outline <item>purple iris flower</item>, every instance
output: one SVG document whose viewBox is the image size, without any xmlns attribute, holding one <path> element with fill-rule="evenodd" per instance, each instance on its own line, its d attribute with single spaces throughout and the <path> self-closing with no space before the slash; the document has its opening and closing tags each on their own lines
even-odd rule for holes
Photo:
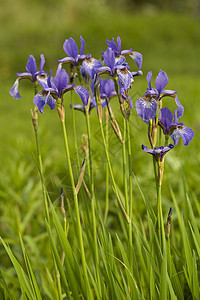
<svg viewBox="0 0 200 300">
<path fill-rule="evenodd" d="M 117 43 L 114 42 L 114 38 L 113 37 L 111 41 L 107 40 L 106 40 L 108 47 L 112 49 L 115 55 L 115 57 L 123 56 L 128 55 L 135 61 L 139 69 L 140 69 L 142 65 L 143 57 L 141 53 L 134 51 L 131 49 L 125 50 L 121 50 L 121 39 L 118 35 L 117 39 Z"/>
<path fill-rule="evenodd" d="M 130 88 L 131 85 L 133 81 L 133 77 L 130 71 L 127 63 L 125 63 L 125 58 L 124 56 L 116 57 L 112 49 L 113 48 L 108 48 L 104 53 L 103 58 L 104 56 L 104 61 L 107 66 L 99 68 L 98 70 L 98 74 L 101 74 L 106 73 L 113 77 L 117 76 L 119 80 L 123 86 L 125 90 L 129 88 Z"/>
<path fill-rule="evenodd" d="M 166 86 L 168 82 L 168 78 L 166 73 L 165 72 L 160 70 L 158 75 L 155 81 L 155 84 L 156 88 L 152 88 L 151 84 L 152 72 L 148 72 L 146 79 L 147 79 L 149 87 L 146 89 L 146 93 L 136 101 L 136 109 L 138 114 L 140 118 L 142 118 L 144 122 L 148 124 L 149 120 L 150 120 L 156 116 L 157 110 L 157 102 L 161 100 L 162 98 L 167 96 L 175 98 L 175 100 L 177 107 L 177 114 L 179 118 L 183 115 L 184 109 L 182 105 L 180 103 L 175 91 L 170 90 L 166 90 L 164 89 Z"/>
<path fill-rule="evenodd" d="M 100 61 L 96 59 L 91 57 L 92 58 L 88 58 L 84 60 L 81 66 L 81 73 L 83 77 L 87 79 L 88 75 L 91 79 L 94 79 L 95 74 L 99 71 L 97 70 L 102 67 L 102 65 Z"/>
<path fill-rule="evenodd" d="M 186 126 L 185 127 L 183 123 L 179 123 L 179 121 L 177 115 L 177 111 L 175 111 L 174 116 L 174 121 L 173 119 L 173 115 L 171 111 L 166 107 L 160 110 L 159 120 L 159 124 L 162 128 L 165 135 L 169 135 L 173 140 L 174 141 L 174 145 L 177 145 L 180 137 L 182 137 L 184 146 L 187 146 L 194 136 L 194 131 L 190 128 Z"/>
<path fill-rule="evenodd" d="M 37 66 L 36 61 L 33 55 L 30 55 L 28 59 L 28 61 L 26 65 L 26 69 L 28 72 L 21 73 L 17 73 L 18 78 L 17 78 L 12 87 L 10 91 L 10 95 L 16 99 L 22 98 L 18 90 L 19 84 L 19 80 L 24 79 L 28 79 L 32 81 L 34 84 L 37 80 L 39 76 L 41 79 L 42 77 L 46 77 L 46 73 L 43 70 L 44 65 L 45 63 L 45 59 L 43 54 L 41 54 L 40 57 L 41 58 L 40 67 L 39 71 L 37 71 Z"/>
<path fill-rule="evenodd" d="M 56 76 L 53 78 L 51 75 L 51 70 L 46 82 L 42 81 L 43 80 L 38 79 L 39 84 L 41 85 L 43 89 L 41 93 L 36 94 L 33 100 L 34 104 L 37 105 L 38 109 L 42 114 L 43 112 L 44 107 L 47 103 L 52 111 L 54 109 L 56 104 L 56 100 L 61 99 L 62 99 L 64 93 L 65 93 L 70 90 L 74 89 L 74 85 L 68 85 L 69 79 L 67 72 L 63 69 L 57 71 Z"/>
<path fill-rule="evenodd" d="M 80 35 L 81 46 L 80 50 L 80 54 L 76 43 L 73 38 L 66 39 L 63 45 L 63 49 L 67 54 L 69 56 L 57 61 L 61 64 L 61 65 L 65 63 L 70 63 L 76 66 L 80 65 L 83 61 L 84 60 L 91 57 L 91 54 L 84 55 L 83 53 L 84 51 L 85 46 L 85 42 L 83 38 Z"/>
<path fill-rule="evenodd" d="M 116 96 L 117 94 L 115 90 L 115 87 L 114 82 L 112 79 L 108 79 L 102 80 L 104 79 L 100 78 L 100 92 L 101 102 L 102 108 L 105 108 L 107 105 L 110 99 Z M 87 105 L 89 97 L 89 93 L 87 89 L 83 88 L 85 89 L 82 89 L 82 95 L 86 95 L 85 96 L 81 96 L 88 100 L 87 101 L 83 101 L 82 99 L 83 105 L 74 105 L 74 109 L 81 111 L 85 113 L 85 106 Z M 89 112 L 95 107 L 97 108 L 97 105 L 95 97 L 91 97 L 90 103 Z M 91 89 L 93 94 L 94 94 L 94 87 L 95 86 L 91 85 Z M 79 91 L 76 91 L 76 88 L 75 90 L 77 93 L 77 95 Z"/>
<path fill-rule="evenodd" d="M 161 162 L 163 161 L 165 156 L 167 152 L 171 150 L 171 149 L 175 147 L 174 146 L 173 144 L 169 144 L 169 145 L 165 147 L 164 146 L 158 147 L 153 148 L 155 149 L 150 149 L 143 145 L 142 146 L 143 151 L 144 151 L 151 154 L 155 157 L 156 161 L 160 161 Z"/>
</svg>

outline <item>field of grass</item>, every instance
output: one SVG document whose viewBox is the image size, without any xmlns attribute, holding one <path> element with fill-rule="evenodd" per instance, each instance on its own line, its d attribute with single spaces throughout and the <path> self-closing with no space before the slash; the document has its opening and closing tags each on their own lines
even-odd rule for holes
<svg viewBox="0 0 200 300">
<path fill-rule="evenodd" d="M 149 146 L 146 125 L 137 115 L 135 108 L 131 111 L 130 126 L 133 172 L 136 177 L 133 181 L 133 241 L 131 251 L 128 242 L 128 229 L 117 204 L 111 182 L 109 191 L 110 205 L 107 219 L 104 225 L 102 216 L 105 208 L 106 170 L 106 159 L 97 117 L 94 109 L 91 114 L 91 129 L 95 192 L 96 198 L 99 263 L 99 279 L 96 270 L 90 204 L 81 187 L 79 200 L 85 252 L 91 289 L 95 299 L 162 299 L 163 294 L 169 299 L 199 299 L 200 292 L 198 283 L 200 260 L 200 205 L 198 200 L 200 196 L 200 61 L 200 22 L 188 16 L 148 9 L 144 11 L 125 11 L 107 6 L 104 0 L 98 1 L 80 1 L 76 3 L 62 0 L 56 1 L 42 1 L 8 0 L 0 14 L 0 53 L 1 57 L 0 72 L 1 99 L 0 104 L 0 145 L 0 236 L 11 249 L 27 276 L 23 275 L 19 265 L 13 264 L 6 252 L 6 246 L 0 245 L 0 299 L 61 299 L 63 294 L 63 299 L 88 299 L 90 293 L 85 285 L 81 261 L 73 197 L 60 122 L 56 112 L 45 107 L 45 113 L 39 115 L 39 136 L 46 188 L 51 201 L 51 229 L 45 224 L 45 214 L 30 110 L 33 106 L 33 90 L 30 82 L 21 80 L 19 89 L 23 99 L 15 100 L 10 96 L 9 91 L 16 78 L 16 72 L 23 72 L 29 55 L 33 53 L 39 64 L 39 54 L 44 53 L 46 60 L 44 69 L 47 73 L 51 68 L 55 74 L 58 60 L 65 56 L 62 46 L 66 38 L 73 37 L 79 45 L 79 37 L 83 36 L 86 42 L 85 53 L 90 53 L 96 58 L 100 58 L 101 52 L 106 50 L 106 40 L 120 36 L 122 40 L 122 50 L 131 48 L 143 54 L 143 76 L 136 77 L 130 93 L 134 104 L 147 88 L 146 74 L 151 69 L 153 73 L 153 85 L 160 69 L 164 70 L 169 78 L 168 89 L 177 90 L 179 99 L 185 110 L 181 121 L 194 130 L 195 135 L 189 146 L 183 147 L 182 140 L 166 158 L 162 195 L 163 217 L 166 225 L 169 208 L 172 207 L 171 235 L 166 247 L 167 254 L 162 250 L 155 236 L 152 211 L 156 212 L 156 189 L 151 157 L 141 150 L 141 144 Z M 109 150 L 113 172 L 123 200 L 124 189 L 122 148 L 110 126 L 109 131 Z M 66 94 L 65 101 L 67 128 L 73 171 L 77 182 L 79 172 L 75 151 L 72 124 L 72 114 L 67 101 L 70 105 L 70 96 Z M 85 117 L 79 112 L 75 112 L 79 155 L 81 162 L 84 156 L 81 146 L 82 135 L 87 132 Z M 60 188 L 64 189 L 67 224 L 67 238 L 61 229 L 57 216 L 64 228 L 64 221 L 60 206 Z M 113 98 L 112 105 L 118 124 L 123 128 L 123 118 L 117 103 Z M 61 257 L 65 252 L 64 276 L 59 268 L 56 253 Z M 37 283 L 35 283 L 26 258 L 27 252 Z M 85 180 L 89 185 L 89 173 L 86 165 Z M 137 66 L 129 60 L 132 71 Z M 22 251 L 23 245 L 20 241 L 21 235 L 26 249 Z M 58 252 L 53 250 L 52 237 Z M 164 102 L 171 106 L 172 100 Z M 61 279 L 61 290 L 59 286 L 59 275 Z M 77 96 L 74 101 L 81 103 Z M 73 274 L 68 274 L 70 267 Z"/>
</svg>

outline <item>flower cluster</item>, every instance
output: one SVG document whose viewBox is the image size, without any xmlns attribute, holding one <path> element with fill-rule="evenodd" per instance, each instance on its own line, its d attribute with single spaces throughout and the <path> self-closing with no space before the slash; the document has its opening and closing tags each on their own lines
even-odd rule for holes
<svg viewBox="0 0 200 300">
<path fill-rule="evenodd" d="M 155 88 L 153 88 L 151 84 L 152 72 L 148 72 L 146 79 L 148 83 L 148 87 L 146 90 L 145 94 L 136 101 L 136 109 L 139 116 L 145 123 L 149 125 L 149 137 L 150 143 L 153 149 L 149 149 L 143 145 L 142 148 L 144 151 L 154 155 L 155 159 L 162 162 L 165 155 L 168 151 L 174 147 L 172 144 L 166 145 L 170 136 L 173 139 L 174 145 L 177 145 L 180 138 L 182 136 L 184 146 L 188 145 L 194 136 L 194 133 L 192 129 L 179 122 L 179 118 L 183 116 L 184 109 L 179 100 L 177 95 L 177 91 L 169 90 L 165 88 L 168 83 L 168 76 L 164 71 L 160 70 L 157 77 L 155 81 Z M 174 112 L 174 119 L 173 114 L 168 107 L 162 108 L 162 102 L 164 97 L 170 97 L 174 99 L 177 108 Z M 162 129 L 163 133 L 165 137 L 165 146 L 156 147 L 157 135 L 157 128 L 159 125 Z"/>
<path fill-rule="evenodd" d="M 52 77 L 52 70 L 48 74 L 42 70 L 45 63 L 45 59 L 42 53 L 39 71 L 37 68 L 35 58 L 30 54 L 26 67 L 27 72 L 21 73 L 17 73 L 17 79 L 10 91 L 11 96 L 17 99 L 22 97 L 18 90 L 20 80 L 26 78 L 32 81 L 35 86 L 39 84 L 42 89 L 39 93 L 36 91 L 33 101 L 42 114 L 46 105 L 48 105 L 52 111 L 56 107 L 63 107 L 63 98 L 65 93 L 69 91 L 75 91 L 79 96 L 82 101 L 82 105 L 75 105 L 72 107 L 85 113 L 86 109 L 90 113 L 93 108 L 100 109 L 107 107 L 109 111 L 111 119 L 114 120 L 110 104 L 110 100 L 114 97 L 119 98 L 120 108 L 125 118 L 129 119 L 130 110 L 133 106 L 129 91 L 134 81 L 134 77 L 142 74 L 141 70 L 143 57 L 140 53 L 132 49 L 122 50 L 120 37 L 117 37 L 117 42 L 113 40 L 106 40 L 107 45 L 107 49 L 101 53 L 101 57 L 97 59 L 90 54 L 84 54 L 85 44 L 84 38 L 80 37 L 81 46 L 79 50 L 74 38 L 66 39 L 63 45 L 63 49 L 68 56 L 58 60 L 58 65 L 55 77 Z M 155 88 L 151 85 L 152 71 L 148 72 L 147 77 L 148 86 L 144 95 L 136 101 L 136 110 L 140 118 L 148 125 L 149 134 L 149 138 L 152 149 L 142 146 L 144 151 L 154 155 L 155 159 L 162 161 L 166 153 L 173 148 L 172 144 L 166 145 L 170 136 L 176 146 L 181 136 L 184 147 L 192 140 L 194 133 L 192 129 L 179 122 L 179 118 L 183 116 L 184 109 L 179 100 L 176 91 L 167 89 L 168 79 L 167 75 L 164 71 L 160 70 L 155 81 Z M 162 108 L 164 97 L 170 97 L 175 100 L 176 108 L 174 114 L 166 107 Z M 156 148 L 157 140 L 157 127 L 160 127 L 165 137 L 165 147 L 160 145 Z M 134 72 L 130 70 L 130 66 L 126 60 L 127 55 L 134 60 L 138 69 Z M 68 63 L 70 75 L 62 68 Z M 115 119 L 114 128 L 118 127 Z M 76 85 L 76 78 L 80 80 Z M 103 79 L 101 75 L 108 76 Z"/>
</svg>

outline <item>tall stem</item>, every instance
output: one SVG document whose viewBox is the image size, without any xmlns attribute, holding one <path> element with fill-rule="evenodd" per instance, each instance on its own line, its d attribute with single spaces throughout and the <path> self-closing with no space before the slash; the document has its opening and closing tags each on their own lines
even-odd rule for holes
<svg viewBox="0 0 200 300">
<path fill-rule="evenodd" d="M 99 116 L 98 117 L 101 133 L 104 147 L 105 152 L 107 161 L 110 174 L 113 186 L 114 191 L 117 198 L 118 203 L 123 214 L 125 218 L 128 223 L 130 222 L 130 219 L 123 206 L 121 202 L 117 188 L 114 177 L 111 165 L 109 156 L 104 133 L 103 128 L 101 114 L 101 112 L 98 112 Z"/>
<path fill-rule="evenodd" d="M 89 113 L 87 108 L 86 110 L 86 120 L 87 126 L 88 140 L 89 156 L 90 176 L 90 180 L 91 198 L 91 202 L 92 216 L 93 236 L 94 241 L 95 257 L 95 263 L 97 279 L 98 283 L 98 287 L 100 295 L 101 295 L 101 287 L 99 273 L 99 259 L 98 250 L 97 239 L 96 220 L 95 210 L 96 208 L 95 201 L 94 184 L 93 165 L 92 155 L 91 140 L 91 131 L 90 126 Z"/>
<path fill-rule="evenodd" d="M 106 186 L 105 203 L 104 220 L 105 223 L 107 218 L 109 207 L 109 169 L 107 159 L 106 161 Z M 107 107 L 105 107 L 105 115 L 106 131 L 105 135 L 106 143 L 107 150 L 109 151 L 109 124 L 108 119 L 109 121 L 109 115 Z"/>
<path fill-rule="evenodd" d="M 132 156 L 131 145 L 130 128 L 130 124 L 128 120 L 127 123 L 127 130 L 128 148 L 128 152 L 129 170 L 129 213 L 128 211 L 130 219 L 129 228 L 129 251 L 130 263 L 132 266 L 132 254 L 131 256 L 132 250 L 132 214 L 133 204 L 132 187 L 132 180 L 133 182 L 132 173 Z"/>
<path fill-rule="evenodd" d="M 164 169 L 164 162 L 158 162 L 158 176 L 157 193 L 157 206 L 158 224 L 158 233 L 160 245 L 162 247 L 164 247 L 164 241 L 165 237 L 164 226 L 162 210 L 161 192 L 162 182 L 163 175 Z"/>
<path fill-rule="evenodd" d="M 127 178 L 126 173 L 126 123 L 127 123 L 125 119 L 126 118 L 122 118 L 124 119 L 124 131 L 123 144 L 122 142 L 123 148 L 122 146 L 123 150 L 123 177 L 124 185 L 125 201 L 125 205 L 127 213 L 129 213 L 129 210 L 128 195 Z"/>
<path fill-rule="evenodd" d="M 86 262 L 84 249 L 83 242 L 82 231 L 80 219 L 79 208 L 78 199 L 75 187 L 74 178 L 71 163 L 69 148 L 68 140 L 65 123 L 64 111 L 64 107 L 61 108 L 57 106 L 58 111 L 61 122 L 64 140 L 65 149 L 69 172 L 71 183 L 73 193 L 75 209 L 76 216 L 77 222 L 77 227 L 79 243 L 81 255 L 83 270 L 86 286 L 87 294 L 87 298 L 89 299 L 93 299 L 90 287 L 88 278 Z"/>
</svg>

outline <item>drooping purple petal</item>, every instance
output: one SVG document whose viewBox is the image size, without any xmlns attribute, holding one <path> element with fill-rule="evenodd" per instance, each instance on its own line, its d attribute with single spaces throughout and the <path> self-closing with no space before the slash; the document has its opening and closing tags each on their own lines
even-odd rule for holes
<svg viewBox="0 0 200 300">
<path fill-rule="evenodd" d="M 78 48 L 76 43 L 73 38 L 70 37 L 69 39 L 66 39 L 63 45 L 63 48 L 64 50 L 68 55 L 69 56 L 75 59 L 77 58 L 78 54 Z"/>
<path fill-rule="evenodd" d="M 177 116 L 178 118 L 182 117 L 184 112 L 184 108 L 181 104 L 179 100 L 177 95 L 176 94 L 175 100 L 177 107 Z"/>
<path fill-rule="evenodd" d="M 25 72 L 21 73 L 16 73 L 17 76 L 23 78 L 31 79 L 32 81 L 32 74 L 28 72 Z"/>
<path fill-rule="evenodd" d="M 145 123 L 148 124 L 149 120 L 150 120 L 156 116 L 157 108 L 157 101 L 154 99 L 153 98 L 151 99 L 150 100 L 143 97 L 140 97 L 136 102 L 136 110 L 140 118 L 142 118 Z"/>
<path fill-rule="evenodd" d="M 79 86 L 75 86 L 74 89 L 77 94 L 78 94 L 81 99 L 83 103 L 84 107 L 88 105 L 89 98 L 90 96 L 89 92 L 85 87 L 78 85 Z"/>
<path fill-rule="evenodd" d="M 84 50 L 85 46 L 85 42 L 83 38 L 81 37 L 83 36 L 80 36 L 81 46 L 80 51 L 80 55 L 83 55 Z"/>
<path fill-rule="evenodd" d="M 133 77 L 130 71 L 126 69 L 117 69 L 117 73 L 119 77 L 120 82 L 122 85 L 125 91 L 126 89 L 127 91 L 128 87 L 129 89 L 133 81 Z"/>
<path fill-rule="evenodd" d="M 178 126 L 173 132 L 171 136 L 170 136 L 173 140 L 174 141 L 174 145 L 177 145 L 180 137 L 182 137 L 183 141 L 183 145 L 186 146 L 187 146 L 194 136 L 194 131 L 190 128 L 186 126 Z"/>
<path fill-rule="evenodd" d="M 164 146 L 158 147 L 153 148 L 155 149 L 150 149 L 143 145 L 142 146 L 143 151 L 144 151 L 150 154 L 154 155 L 155 158 L 158 162 L 159 158 L 161 162 L 162 161 L 167 152 L 174 148 L 174 145 L 173 144 L 169 144 L 169 145 L 165 147 Z"/>
<path fill-rule="evenodd" d="M 154 154 L 154 150 L 152 149 L 147 148 L 145 145 L 142 145 L 142 150 L 145 152 L 152 154 Z"/>
<path fill-rule="evenodd" d="M 51 110 L 55 109 L 56 101 L 56 99 L 51 96 L 50 91 L 46 96 L 46 97 L 45 101 L 48 106 L 49 106 Z"/>
<path fill-rule="evenodd" d="M 31 73 L 33 80 L 35 75 L 35 74 L 37 71 L 37 67 L 35 59 L 33 55 L 30 55 L 28 59 L 28 61 L 26 65 L 26 67 L 27 71 Z"/>
<path fill-rule="evenodd" d="M 165 72 L 160 70 L 158 75 L 155 81 L 155 85 L 157 90 L 159 93 L 160 94 L 163 90 L 164 89 L 168 82 L 168 78 L 166 73 Z"/>
<path fill-rule="evenodd" d="M 141 53 L 134 51 L 130 54 L 130 56 L 136 63 L 139 69 L 141 68 L 143 60 L 143 57 Z"/>
<path fill-rule="evenodd" d="M 115 56 L 113 50 L 110 48 L 108 48 L 104 53 L 104 61 L 107 66 L 112 70 L 114 69 L 115 63 Z"/>
<path fill-rule="evenodd" d="M 57 61 L 62 64 L 65 63 L 70 63 L 75 64 L 76 61 L 75 60 L 73 57 L 66 57 Z"/>
<path fill-rule="evenodd" d="M 33 99 L 33 103 L 36 105 L 41 113 L 44 113 L 43 109 L 46 104 L 46 95 L 41 95 L 43 94 L 39 93 L 35 95 Z"/>
<path fill-rule="evenodd" d="M 102 67 L 102 65 L 99 60 L 93 58 L 89 58 L 85 60 L 84 60 L 82 64 L 81 68 L 85 70 L 85 72 L 89 75 L 91 79 L 93 79 L 95 74 L 98 70 L 98 69 Z"/>
<path fill-rule="evenodd" d="M 19 84 L 19 79 L 17 78 L 12 87 L 10 91 L 9 90 L 10 95 L 16 99 L 18 99 L 22 98 L 22 97 L 19 92 L 18 90 Z"/>
</svg>

